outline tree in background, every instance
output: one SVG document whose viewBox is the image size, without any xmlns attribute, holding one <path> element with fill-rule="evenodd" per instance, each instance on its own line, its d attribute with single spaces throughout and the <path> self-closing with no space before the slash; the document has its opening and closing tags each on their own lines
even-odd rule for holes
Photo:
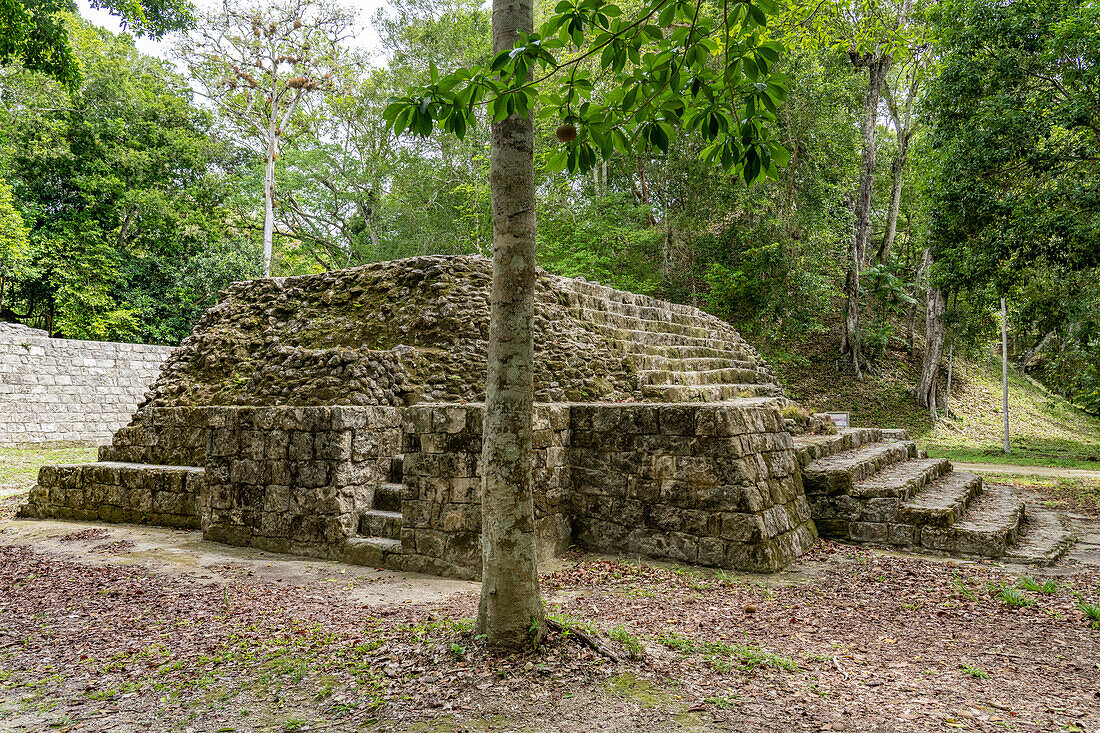
<svg viewBox="0 0 1100 733">
<path fill-rule="evenodd" d="M 6 320 L 5 316 L 12 312 L 5 308 L 5 295 L 10 283 L 23 277 L 29 260 L 28 232 L 22 217 L 14 205 L 11 186 L 0 178 L 0 321 Z"/>
<path fill-rule="evenodd" d="M 1015 316 L 1027 314 L 1016 330 L 1035 330 L 1028 348 L 1037 346 L 1053 331 L 1072 343 L 1080 320 L 1076 304 L 1091 302 L 1089 288 L 1057 288 L 1070 301 L 1058 307 L 1036 295 L 1054 281 L 1072 285 L 1080 276 L 1093 281 L 1100 258 L 1100 102 L 1095 90 L 1100 87 L 1100 9 L 1093 3 L 1070 0 L 1027 0 L 1006 4 L 985 0 L 943 0 L 933 12 L 940 31 L 941 70 L 925 101 L 932 120 L 937 167 L 931 210 L 934 285 L 970 301 L 969 312 L 991 314 L 1007 294 Z M 1079 346 L 1096 357 L 1100 352 L 1093 337 L 1086 335 Z M 936 353 L 929 353 L 924 370 L 937 373 Z M 1048 306 L 1043 308 L 1020 308 L 1017 299 Z M 1093 385 L 1100 384 L 1099 368 L 1092 367 Z"/>
<path fill-rule="evenodd" d="M 82 74 L 66 24 L 66 14 L 76 13 L 76 4 L 71 0 L 1 0 L 0 5 L 0 65 L 18 63 L 25 69 L 41 73 L 73 88 L 80 83 Z M 93 9 L 105 9 L 119 17 L 123 28 L 142 36 L 160 39 L 169 31 L 185 29 L 191 24 L 193 7 L 189 0 L 90 0 Z"/>
<path fill-rule="evenodd" d="M 0 149 L 16 207 L 27 227 L 27 253 L 22 270 L 9 280 L 4 304 L 12 316 L 47 327 L 52 333 L 77 338 L 175 343 L 189 332 L 194 319 L 227 281 L 255 274 L 252 246 L 233 229 L 233 219 L 222 205 L 226 181 L 211 172 L 235 167 L 230 151 L 212 142 L 210 114 L 192 106 L 190 88 L 161 61 L 139 54 L 127 36 L 116 37 L 70 16 L 69 37 L 84 73 L 81 85 L 72 90 L 36 73 L 13 66 L 0 79 L 0 92 L 7 103 L 0 111 Z"/>
<path fill-rule="evenodd" d="M 273 5 L 253 6 L 240 2 L 226 4 L 221 10 L 201 16 L 194 31 L 181 44 L 177 51 L 205 92 L 239 136 L 241 141 L 263 157 L 265 163 L 263 245 L 265 274 L 270 275 L 275 221 L 275 165 L 283 146 L 297 134 L 310 129 L 316 121 L 307 109 L 309 96 L 330 93 L 335 89 L 334 76 L 347 60 L 343 44 L 350 36 L 353 17 L 346 9 L 325 0 L 283 0 Z"/>
<path fill-rule="evenodd" d="M 857 191 L 853 201 L 854 227 L 846 265 L 844 326 L 841 349 L 852 372 L 861 380 L 865 362 L 861 341 L 860 314 L 861 270 L 869 264 L 868 257 L 872 218 L 872 200 L 877 159 L 876 139 L 882 95 L 890 70 L 899 57 L 905 55 L 913 41 L 911 28 L 912 0 L 901 0 L 896 5 L 865 0 L 838 0 L 809 5 L 793 2 L 788 5 L 786 14 L 787 32 L 785 36 L 792 44 L 795 38 L 807 44 L 847 50 L 853 68 L 867 71 L 868 79 L 865 91 L 861 126 L 862 160 Z"/>
</svg>

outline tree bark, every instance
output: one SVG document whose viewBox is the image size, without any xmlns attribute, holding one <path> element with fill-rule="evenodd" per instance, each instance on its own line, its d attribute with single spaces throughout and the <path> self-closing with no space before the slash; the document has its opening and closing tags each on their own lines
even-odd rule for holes
<svg viewBox="0 0 1100 733">
<path fill-rule="evenodd" d="M 1024 357 L 1020 360 L 1020 368 L 1021 372 L 1025 372 L 1029 365 L 1056 334 L 1056 330 L 1054 329 L 1045 334 L 1039 342 L 1025 353 Z"/>
<path fill-rule="evenodd" d="M 943 291 L 938 288 L 929 288 L 926 305 L 926 345 L 922 367 L 922 372 L 917 394 L 918 403 L 928 407 L 933 418 L 937 417 L 937 398 L 939 370 L 942 362 L 943 349 L 946 330 L 945 321 L 945 301 Z"/>
<path fill-rule="evenodd" d="M 538 581 L 532 477 L 534 347 L 532 330 L 536 268 L 533 149 L 534 141 L 532 118 L 513 116 L 492 125 L 490 167 L 491 200 L 494 232 L 491 312 L 482 461 L 482 582 L 477 629 L 492 644 L 518 648 L 542 633 L 544 613 Z M 494 0 L 492 19 L 494 52 L 512 48 L 519 32 L 533 31 L 533 6 L 530 0 Z"/>
<path fill-rule="evenodd" d="M 1002 398 L 1004 438 L 1004 445 L 1003 449 L 1005 454 L 1010 454 L 1010 441 L 1008 407 L 1008 352 L 1007 329 L 1007 315 L 1006 300 L 1003 296 L 1000 302 L 1001 306 L 1002 344 L 1002 363 L 1003 391 Z"/>
<path fill-rule="evenodd" d="M 951 400 L 953 372 L 953 357 L 954 339 L 952 339 L 948 354 L 948 362 L 947 381 L 943 409 L 944 417 L 951 417 Z"/>
<path fill-rule="evenodd" d="M 845 283 L 845 318 L 842 351 L 848 358 L 848 363 L 858 378 L 862 378 L 862 360 L 859 327 L 859 306 L 860 270 L 865 261 L 870 230 L 871 199 L 873 191 L 874 170 L 876 159 L 875 135 L 878 115 L 878 108 L 884 80 L 893 58 L 888 54 L 882 56 L 872 55 L 858 56 L 852 53 L 853 65 L 867 67 L 869 78 L 865 101 L 862 131 L 863 155 L 858 193 L 855 204 L 855 230 L 849 254 Z"/>
<path fill-rule="evenodd" d="M 908 146 L 916 129 L 912 120 L 912 114 L 919 85 L 919 68 L 912 72 L 903 110 L 898 107 L 897 101 L 888 83 L 884 82 L 883 90 L 897 134 L 898 148 L 891 166 L 892 182 L 891 194 L 884 237 L 879 253 L 880 262 L 889 262 L 897 231 L 897 223 L 904 180 L 904 174 L 907 163 Z"/>
</svg>

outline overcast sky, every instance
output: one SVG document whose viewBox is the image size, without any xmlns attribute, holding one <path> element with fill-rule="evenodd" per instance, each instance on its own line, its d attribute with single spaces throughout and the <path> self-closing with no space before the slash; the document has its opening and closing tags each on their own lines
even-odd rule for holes
<svg viewBox="0 0 1100 733">
<path fill-rule="evenodd" d="M 358 10 L 358 24 L 361 28 L 352 44 L 368 51 L 374 51 L 378 46 L 378 36 L 370 21 L 376 10 L 386 5 L 386 0 L 353 0 L 344 4 Z M 82 17 L 115 33 L 121 30 L 117 18 L 104 10 L 95 10 L 89 7 L 89 0 L 76 0 Z M 138 49 L 147 54 L 167 58 L 173 40 L 169 37 L 159 42 L 144 38 L 137 38 L 136 43 Z M 214 4 L 209 0 L 194 0 L 199 7 L 208 7 Z"/>
</svg>

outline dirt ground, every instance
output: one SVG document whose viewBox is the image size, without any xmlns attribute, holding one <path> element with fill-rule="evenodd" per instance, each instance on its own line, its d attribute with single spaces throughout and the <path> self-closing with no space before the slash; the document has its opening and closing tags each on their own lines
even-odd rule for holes
<svg viewBox="0 0 1100 733">
<path fill-rule="evenodd" d="M 477 584 L 282 556 L 208 543 L 193 531 L 10 519 L 14 497 L 0 516 L 0 730 L 5 731 L 508 731 L 926 731 L 931 730 L 1100 731 L 1100 630 L 1092 627 L 1079 603 L 1100 604 L 1100 520 L 1082 513 L 1074 519 L 1083 539 L 1060 565 L 1041 571 L 979 563 L 901 556 L 825 542 L 782 574 L 736 575 L 678 566 L 576 554 L 555 560 L 541 575 L 548 611 L 562 626 L 602 640 L 618 660 L 591 650 L 576 633 L 551 633 L 538 648 L 507 656 L 485 649 L 473 633 Z M 1010 590 L 1026 572 L 1038 580 L 1034 590 Z"/>
</svg>

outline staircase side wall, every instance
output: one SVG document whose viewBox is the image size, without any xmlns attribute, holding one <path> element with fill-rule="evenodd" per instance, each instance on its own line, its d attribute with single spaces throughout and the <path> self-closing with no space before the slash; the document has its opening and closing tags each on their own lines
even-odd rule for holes
<svg viewBox="0 0 1100 733">
<path fill-rule="evenodd" d="M 347 541 L 356 534 L 360 512 L 372 505 L 375 488 L 387 480 L 391 459 L 399 453 L 401 442 L 399 411 L 390 407 L 227 407 L 207 408 L 223 425 L 212 433 L 210 452 L 205 463 L 207 485 L 201 503 L 203 537 L 223 543 L 325 558 L 342 558 Z"/>
<path fill-rule="evenodd" d="M 802 489 L 791 440 L 776 409 L 762 406 L 611 403 L 538 406 L 535 440 L 535 481 L 536 515 L 542 546 L 566 547 L 571 542 L 592 551 L 645 556 L 750 571 L 776 571 L 792 561 L 811 545 L 817 535 Z M 480 481 L 478 477 L 482 406 L 421 405 L 405 409 L 405 490 L 402 559 L 409 569 L 474 578 L 480 571 Z"/>
<path fill-rule="evenodd" d="M 418 405 L 404 409 L 404 486 L 401 566 L 407 570 L 467 578 L 481 577 L 481 483 L 479 465 L 481 459 L 483 404 L 470 405 Z M 570 469 L 567 459 L 569 444 L 569 408 L 562 405 L 540 404 L 535 406 L 533 472 L 535 495 L 536 544 L 541 557 L 557 556 L 570 545 Z"/>
</svg>

